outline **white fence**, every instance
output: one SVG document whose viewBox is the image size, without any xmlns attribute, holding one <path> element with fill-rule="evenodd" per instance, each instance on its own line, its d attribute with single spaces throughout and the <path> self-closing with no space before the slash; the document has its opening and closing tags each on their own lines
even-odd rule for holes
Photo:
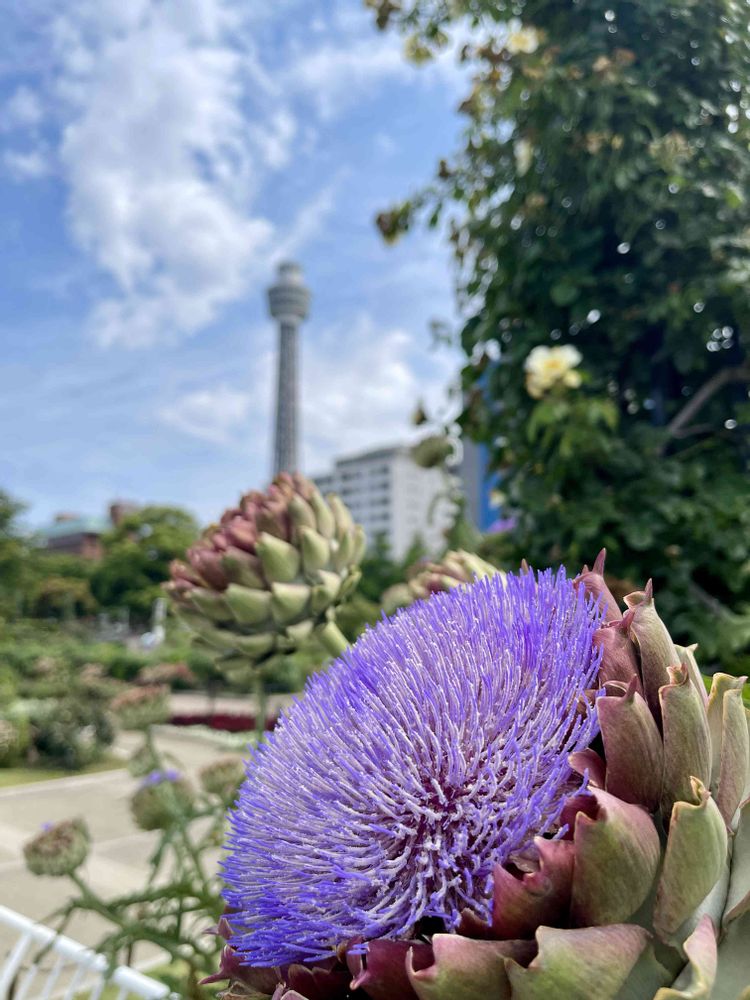
<svg viewBox="0 0 750 1000">
<path fill-rule="evenodd" d="M 17 938 L 6 954 L 0 956 L 0 1000 L 73 1000 L 82 997 L 92 1000 L 99 1000 L 106 985 L 117 987 L 116 1000 L 135 998 L 142 1000 L 180 1000 L 166 986 L 126 966 L 118 966 L 110 977 L 106 977 L 108 963 L 104 956 L 10 909 L 0 905 L 0 924 L 14 932 Z M 44 953 L 42 962 L 36 962 L 40 953 Z"/>
</svg>

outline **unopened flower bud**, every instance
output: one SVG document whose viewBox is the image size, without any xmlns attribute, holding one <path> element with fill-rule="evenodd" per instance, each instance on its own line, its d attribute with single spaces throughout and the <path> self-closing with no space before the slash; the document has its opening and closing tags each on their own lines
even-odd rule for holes
<svg viewBox="0 0 750 1000">
<path fill-rule="evenodd" d="M 188 781 L 175 770 L 155 770 L 146 776 L 131 800 L 131 811 L 136 824 L 144 830 L 166 829 L 175 824 L 183 822 L 193 803 L 193 791 Z"/>
<path fill-rule="evenodd" d="M 199 773 L 199 779 L 204 790 L 210 794 L 218 795 L 223 801 L 228 803 L 234 800 L 245 775 L 244 763 L 242 757 L 235 755 L 228 755 L 218 759 L 203 767 Z"/>
<path fill-rule="evenodd" d="M 88 854 L 90 839 L 88 830 L 83 820 L 78 818 L 51 824 L 45 824 L 41 832 L 24 846 L 24 856 L 27 867 L 32 874 L 59 877 L 71 875 L 84 863 Z"/>
</svg>

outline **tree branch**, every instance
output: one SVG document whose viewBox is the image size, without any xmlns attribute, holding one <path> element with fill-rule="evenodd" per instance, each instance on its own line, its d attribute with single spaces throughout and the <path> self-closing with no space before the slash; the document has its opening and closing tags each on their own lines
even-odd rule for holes
<svg viewBox="0 0 750 1000">
<path fill-rule="evenodd" d="M 723 369 L 715 374 L 705 383 L 676 415 L 666 428 L 667 437 L 674 438 L 685 436 L 682 430 L 702 408 L 710 398 L 728 384 L 750 380 L 750 367 L 742 366 L 736 366 Z"/>
</svg>

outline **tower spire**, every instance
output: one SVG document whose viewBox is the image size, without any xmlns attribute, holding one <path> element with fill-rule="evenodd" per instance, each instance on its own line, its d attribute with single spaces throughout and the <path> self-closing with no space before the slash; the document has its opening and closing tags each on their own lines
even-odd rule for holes
<svg viewBox="0 0 750 1000">
<path fill-rule="evenodd" d="M 276 282 L 269 288 L 268 295 L 270 314 L 278 323 L 278 358 L 273 461 L 273 475 L 283 471 L 293 472 L 299 469 L 298 433 L 298 332 L 300 324 L 308 316 L 310 292 L 304 283 L 300 266 L 292 261 L 279 264 Z"/>
</svg>

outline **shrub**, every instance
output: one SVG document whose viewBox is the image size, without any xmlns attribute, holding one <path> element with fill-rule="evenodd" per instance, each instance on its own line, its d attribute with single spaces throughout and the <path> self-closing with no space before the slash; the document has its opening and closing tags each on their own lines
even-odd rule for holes
<svg viewBox="0 0 750 1000">
<path fill-rule="evenodd" d="M 99 700 L 85 700 L 79 697 L 72 696 L 58 700 L 47 699 L 33 704 L 28 712 L 33 750 L 40 760 L 71 770 L 78 770 L 101 759 L 106 748 L 112 744 L 115 732 L 110 716 Z"/>
</svg>

